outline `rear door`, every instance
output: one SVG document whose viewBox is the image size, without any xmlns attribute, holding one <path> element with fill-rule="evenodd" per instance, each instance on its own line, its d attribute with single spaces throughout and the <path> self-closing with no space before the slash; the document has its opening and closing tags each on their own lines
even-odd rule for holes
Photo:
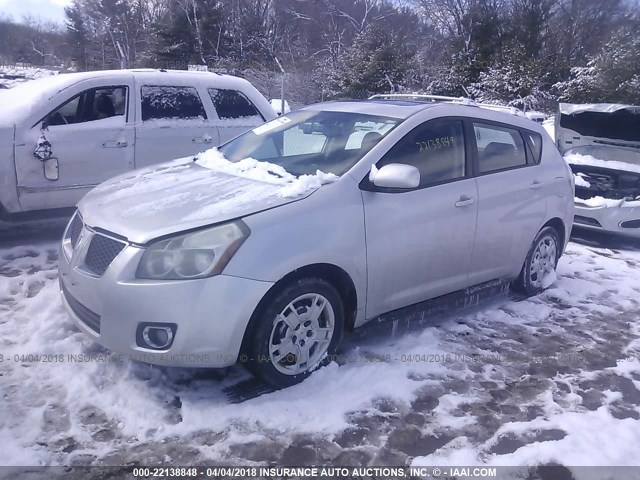
<svg viewBox="0 0 640 480">
<path fill-rule="evenodd" d="M 546 215 L 546 198 L 552 186 L 544 167 L 539 164 L 539 149 L 533 145 L 520 129 L 484 120 L 471 121 L 474 141 L 479 202 L 478 209 L 478 222 L 470 272 L 470 278 L 473 284 L 504 277 L 510 277 L 518 274 L 532 242 Z"/>
<path fill-rule="evenodd" d="M 229 88 L 208 88 L 207 93 L 212 103 L 216 113 L 216 118 L 211 119 L 218 128 L 221 144 L 226 142 L 247 131 L 263 123 L 266 119 L 250 98 L 241 91 Z"/>
<path fill-rule="evenodd" d="M 368 287 L 367 292 L 367 319 L 386 312 L 467 287 L 468 275 L 476 225 L 478 193 L 465 143 L 464 124 L 462 120 L 445 118 L 426 122 L 412 130 L 391 149 L 377 164 L 378 168 L 391 163 L 409 164 L 418 168 L 421 176 L 419 188 L 396 191 L 374 187 L 366 178 L 361 184 L 365 215 Z"/>
<path fill-rule="evenodd" d="M 191 85 L 155 85 L 150 82 L 139 85 L 138 120 L 136 130 L 135 164 L 137 168 L 196 154 L 219 144 L 219 136 L 216 126 L 211 120 L 212 113 L 206 111 L 201 95 L 205 92 Z"/>
<path fill-rule="evenodd" d="M 132 78 L 119 76 L 115 81 L 109 83 L 105 80 L 88 80 L 73 86 L 57 97 L 48 114 L 30 128 L 17 130 L 16 135 L 16 151 L 15 160 L 19 199 L 23 210 L 31 210 L 67 207 L 73 206 L 92 188 L 103 181 L 132 169 L 134 165 L 134 142 L 135 136 L 130 101 L 133 85 Z M 50 150 L 46 155 L 58 159 L 58 180 L 45 179 L 43 162 L 33 154 L 40 139 L 50 142 Z M 41 131 L 42 120 L 48 122 L 48 129 Z"/>
</svg>

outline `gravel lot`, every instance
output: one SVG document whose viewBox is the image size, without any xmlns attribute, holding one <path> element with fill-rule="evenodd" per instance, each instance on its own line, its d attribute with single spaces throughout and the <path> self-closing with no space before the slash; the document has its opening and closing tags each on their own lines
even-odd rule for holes
<svg viewBox="0 0 640 480">
<path fill-rule="evenodd" d="M 567 465 L 567 478 L 580 478 L 579 465 L 640 465 L 640 249 L 637 244 L 585 235 L 571 243 L 560 264 L 558 281 L 537 298 L 495 298 L 481 308 L 449 313 L 415 323 L 406 331 L 392 335 L 390 330 L 370 329 L 348 338 L 340 361 L 322 369 L 302 384 L 282 391 L 264 393 L 240 367 L 218 370 L 160 368 L 130 361 L 110 361 L 107 352 L 84 337 L 67 317 L 58 298 L 56 261 L 60 221 L 36 226 L 0 227 L 0 356 L 0 465 L 260 464 L 297 465 Z M 38 354 L 59 359 L 48 363 Z"/>
</svg>

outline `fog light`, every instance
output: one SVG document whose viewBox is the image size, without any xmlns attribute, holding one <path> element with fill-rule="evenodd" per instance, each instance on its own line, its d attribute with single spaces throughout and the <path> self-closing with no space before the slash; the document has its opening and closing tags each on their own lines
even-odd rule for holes
<svg viewBox="0 0 640 480">
<path fill-rule="evenodd" d="M 174 324 L 154 323 L 147 323 L 139 325 L 136 337 L 136 342 L 138 346 L 156 350 L 166 350 L 171 346 L 178 326 Z"/>
<path fill-rule="evenodd" d="M 623 228 L 640 228 L 640 220 L 631 220 L 629 221 L 625 221 L 620 223 L 620 227 Z"/>
</svg>

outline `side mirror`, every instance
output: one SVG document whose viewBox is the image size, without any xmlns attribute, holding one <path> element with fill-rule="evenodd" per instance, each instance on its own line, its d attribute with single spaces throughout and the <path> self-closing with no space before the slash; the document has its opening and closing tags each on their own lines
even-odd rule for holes
<svg viewBox="0 0 640 480">
<path fill-rule="evenodd" d="M 47 117 L 42 121 L 41 128 L 42 131 L 47 130 L 49 130 L 48 129 L 50 125 L 50 119 Z"/>
<path fill-rule="evenodd" d="M 419 171 L 415 166 L 404 164 L 393 163 L 386 165 L 378 170 L 373 164 L 369 178 L 372 183 L 377 187 L 407 189 L 417 188 L 420 183 L 420 175 Z"/>
<path fill-rule="evenodd" d="M 43 160 L 44 175 L 47 180 L 54 181 L 58 180 L 59 176 L 59 163 L 57 158 L 53 157 Z"/>
</svg>

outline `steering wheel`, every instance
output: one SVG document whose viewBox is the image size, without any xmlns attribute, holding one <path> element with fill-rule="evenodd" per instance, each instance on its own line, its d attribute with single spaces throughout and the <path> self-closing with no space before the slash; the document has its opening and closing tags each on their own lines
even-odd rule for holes
<svg viewBox="0 0 640 480">
<path fill-rule="evenodd" d="M 57 125 L 66 125 L 69 123 L 68 122 L 64 116 L 59 112 L 56 112 L 50 117 L 49 124 L 54 126 Z"/>
</svg>

